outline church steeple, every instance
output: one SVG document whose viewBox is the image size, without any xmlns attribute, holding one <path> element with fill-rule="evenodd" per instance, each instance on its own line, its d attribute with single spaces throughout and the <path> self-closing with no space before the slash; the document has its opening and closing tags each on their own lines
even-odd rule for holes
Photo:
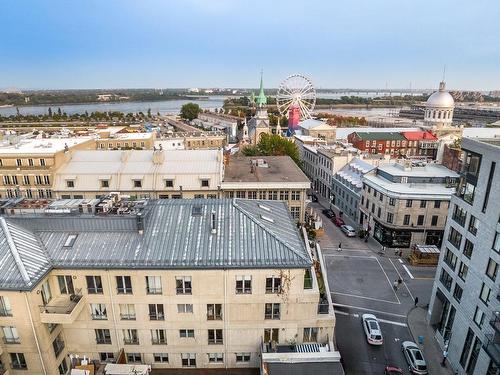
<svg viewBox="0 0 500 375">
<path fill-rule="evenodd" d="M 267 98 L 265 95 L 263 87 L 263 72 L 261 69 L 261 74 L 260 87 L 259 94 L 256 99 L 256 103 L 258 107 L 263 107 L 263 106 L 267 105 Z"/>
</svg>

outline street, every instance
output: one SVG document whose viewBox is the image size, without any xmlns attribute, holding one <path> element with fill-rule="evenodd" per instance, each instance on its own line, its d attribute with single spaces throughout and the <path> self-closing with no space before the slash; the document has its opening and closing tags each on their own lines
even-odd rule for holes
<svg viewBox="0 0 500 375">
<path fill-rule="evenodd" d="M 415 296 L 419 299 L 418 305 L 424 307 L 428 306 L 435 272 L 435 267 L 411 267 L 404 258 L 399 258 L 389 249 L 386 254 L 379 254 L 381 247 L 372 237 L 367 242 L 357 237 L 347 237 L 327 218 L 321 214 L 322 206 L 317 202 L 309 205 L 322 216 L 325 233 L 317 239 L 323 252 L 337 321 L 336 326 L 336 343 L 342 356 L 346 374 L 383 374 L 385 366 L 390 365 L 400 367 L 407 373 L 407 365 L 401 350 L 401 342 L 407 340 L 414 341 L 407 324 L 407 314 L 414 306 Z M 361 323 L 361 316 L 364 312 L 376 315 L 380 323 L 385 343 L 379 347 L 368 345 Z M 403 282 L 396 291 L 393 287 L 393 283 L 400 278 Z M 340 242 L 343 251 L 337 251 Z"/>
</svg>

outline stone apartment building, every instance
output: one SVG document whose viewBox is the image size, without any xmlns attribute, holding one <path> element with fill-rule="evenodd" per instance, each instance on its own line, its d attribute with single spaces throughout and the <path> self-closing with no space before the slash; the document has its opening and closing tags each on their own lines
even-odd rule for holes
<svg viewBox="0 0 500 375">
<path fill-rule="evenodd" d="M 0 343 L 0 361 L 12 374 L 53 375 L 68 373 L 69 354 L 89 357 L 102 363 L 115 362 L 121 353 L 127 362 L 149 364 L 154 368 L 226 368 L 259 367 L 262 343 L 269 343 L 269 349 L 279 344 L 332 343 L 335 320 L 331 304 L 322 300 L 308 244 L 303 241 L 283 202 L 230 199 L 214 200 L 168 200 L 150 201 L 129 215 L 101 216 L 82 215 L 66 216 L 44 214 L 0 217 L 0 323 L 3 339 Z"/>
<path fill-rule="evenodd" d="M 56 138 L 29 138 L 21 136 L 5 137 L 0 144 L 0 198 L 22 197 L 27 198 L 50 198 L 54 197 L 53 187 L 55 172 L 65 161 L 69 154 L 74 150 L 95 149 L 96 145 L 95 140 L 90 137 Z"/>
<path fill-rule="evenodd" d="M 363 189 L 361 193 L 359 224 L 384 246 L 395 248 L 407 248 L 414 244 L 441 245 L 448 212 L 449 201 L 455 192 L 459 175 L 441 165 L 432 163 L 421 166 L 414 165 L 408 160 L 402 160 L 397 163 L 380 166 L 375 170 L 363 176 Z"/>
<path fill-rule="evenodd" d="M 500 157 L 500 141 L 496 139 L 475 140 L 464 138 L 462 142 L 462 158 L 460 184 L 456 195 L 452 195 L 448 215 L 448 219 L 444 235 L 444 240 L 432 292 L 428 315 L 429 322 L 436 331 L 435 337 L 442 349 L 447 348 L 449 361 L 456 374 L 498 374 L 500 363 L 500 306 L 498 270 L 500 262 L 500 172 L 498 168 Z"/>
</svg>

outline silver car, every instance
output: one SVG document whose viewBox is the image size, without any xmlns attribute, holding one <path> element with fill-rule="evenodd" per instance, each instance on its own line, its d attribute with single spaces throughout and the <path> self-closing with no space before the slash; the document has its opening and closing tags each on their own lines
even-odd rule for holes
<svg viewBox="0 0 500 375">
<path fill-rule="evenodd" d="M 343 231 L 345 235 L 349 237 L 353 237 L 356 236 L 356 233 L 353 227 L 348 225 L 342 225 L 341 227 L 342 233 Z"/>
<path fill-rule="evenodd" d="M 417 345 L 413 342 L 409 341 L 404 341 L 402 344 L 402 350 L 404 354 L 406 360 L 409 366 L 410 373 L 418 375 L 427 375 L 428 373 L 426 362 L 421 351 Z"/>
</svg>

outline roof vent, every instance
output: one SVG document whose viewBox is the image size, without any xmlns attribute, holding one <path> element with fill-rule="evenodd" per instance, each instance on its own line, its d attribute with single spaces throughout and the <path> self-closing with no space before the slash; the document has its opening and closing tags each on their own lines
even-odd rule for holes
<svg viewBox="0 0 500 375">
<path fill-rule="evenodd" d="M 64 243 L 63 247 L 68 248 L 73 246 L 77 238 L 77 234 L 69 234 Z"/>
<path fill-rule="evenodd" d="M 202 214 L 202 206 L 200 205 L 196 205 L 192 207 L 192 216 L 201 216 Z"/>
<path fill-rule="evenodd" d="M 274 219 L 271 218 L 271 217 L 263 215 L 260 215 L 262 219 L 271 223 L 274 223 Z"/>
<path fill-rule="evenodd" d="M 211 232 L 212 234 L 216 234 L 217 233 L 216 222 L 216 215 L 215 211 L 212 211 L 211 214 Z"/>
</svg>

